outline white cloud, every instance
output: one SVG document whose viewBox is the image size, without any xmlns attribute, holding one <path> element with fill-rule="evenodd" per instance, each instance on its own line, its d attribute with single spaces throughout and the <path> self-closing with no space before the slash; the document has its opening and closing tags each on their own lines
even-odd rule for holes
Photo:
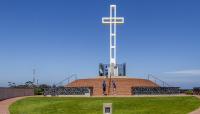
<svg viewBox="0 0 200 114">
<path fill-rule="evenodd" d="M 194 69 L 190 70 L 182 70 L 170 72 L 166 72 L 164 73 L 173 74 L 178 74 L 191 75 L 200 75 L 200 69 Z"/>
</svg>

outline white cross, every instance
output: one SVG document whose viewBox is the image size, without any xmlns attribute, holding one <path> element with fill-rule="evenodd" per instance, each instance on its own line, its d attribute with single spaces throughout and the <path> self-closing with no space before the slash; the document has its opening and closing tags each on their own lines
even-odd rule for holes
<svg viewBox="0 0 200 114">
<path fill-rule="evenodd" d="M 123 24 L 124 22 L 124 18 L 122 17 L 116 17 L 116 5 L 110 5 L 110 17 L 103 17 L 102 19 L 102 23 L 105 24 L 109 24 L 110 26 L 110 75 L 114 76 L 118 76 L 118 70 L 116 64 L 116 25 L 119 24 Z"/>
</svg>

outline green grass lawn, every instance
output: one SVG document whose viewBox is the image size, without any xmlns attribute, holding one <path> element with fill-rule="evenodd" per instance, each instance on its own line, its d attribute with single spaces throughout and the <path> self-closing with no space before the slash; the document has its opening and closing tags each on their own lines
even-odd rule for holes
<svg viewBox="0 0 200 114">
<path fill-rule="evenodd" d="M 72 97 L 74 98 L 62 97 L 31 97 L 17 101 L 9 107 L 11 114 L 102 114 L 103 110 L 102 112 L 103 103 L 113 103 L 113 114 L 186 114 L 194 110 L 200 106 L 200 100 L 195 97 L 188 97 L 119 97 L 111 98 L 107 97 L 97 98 L 92 97 L 86 98 L 80 98 Z"/>
</svg>

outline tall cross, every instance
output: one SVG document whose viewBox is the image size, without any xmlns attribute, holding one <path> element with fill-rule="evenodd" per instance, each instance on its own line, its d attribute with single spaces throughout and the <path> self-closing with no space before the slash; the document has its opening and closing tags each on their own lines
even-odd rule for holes
<svg viewBox="0 0 200 114">
<path fill-rule="evenodd" d="M 110 5 L 110 17 L 103 17 L 102 19 L 102 23 L 105 24 L 109 24 L 110 26 L 110 68 L 109 70 L 110 76 L 118 76 L 118 72 L 116 60 L 116 25 L 119 24 L 123 24 L 124 22 L 124 17 L 116 17 L 116 5 Z"/>
</svg>

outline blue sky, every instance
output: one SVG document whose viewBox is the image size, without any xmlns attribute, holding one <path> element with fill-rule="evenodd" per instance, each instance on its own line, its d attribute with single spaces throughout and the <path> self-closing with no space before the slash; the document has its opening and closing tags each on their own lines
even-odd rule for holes
<svg viewBox="0 0 200 114">
<path fill-rule="evenodd" d="M 71 74 L 77 74 L 79 78 L 86 78 L 98 76 L 98 65 L 100 62 L 105 63 L 109 63 L 109 27 L 101 24 L 101 18 L 109 15 L 109 4 L 117 4 L 117 15 L 125 17 L 125 24 L 117 26 L 117 59 L 118 63 L 127 62 L 127 75 L 130 77 L 147 78 L 147 74 L 152 74 L 174 86 L 179 86 L 183 88 L 190 88 L 194 86 L 200 86 L 200 52 L 200 1 L 196 0 L 188 1 L 190 0 L 58 0 L 1 0 L 0 3 L 0 86 L 7 86 L 7 82 L 10 81 L 20 84 L 28 80 L 32 80 L 32 69 L 36 68 L 36 78 L 38 78 L 40 83 L 45 83 L 52 84 L 58 82 Z"/>
</svg>

